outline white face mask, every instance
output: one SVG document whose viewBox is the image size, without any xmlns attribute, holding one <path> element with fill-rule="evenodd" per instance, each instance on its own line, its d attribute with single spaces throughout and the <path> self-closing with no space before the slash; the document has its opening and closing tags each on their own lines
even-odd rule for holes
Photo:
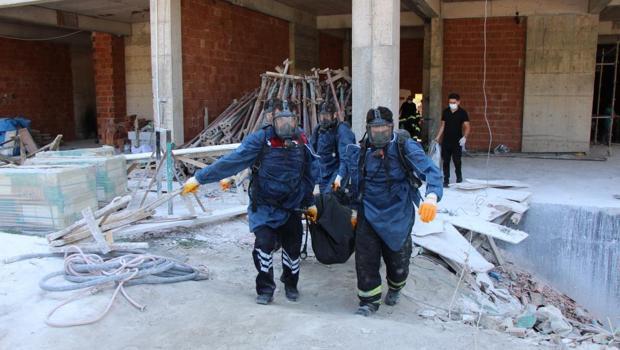
<svg viewBox="0 0 620 350">
<path fill-rule="evenodd" d="M 451 103 L 450 105 L 449 103 L 449 108 L 453 111 L 457 110 L 458 106 L 459 105 L 455 103 Z"/>
</svg>

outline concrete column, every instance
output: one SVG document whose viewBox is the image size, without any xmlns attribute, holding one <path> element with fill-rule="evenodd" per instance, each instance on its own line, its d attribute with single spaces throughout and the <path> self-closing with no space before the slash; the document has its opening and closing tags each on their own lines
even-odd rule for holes
<svg viewBox="0 0 620 350">
<path fill-rule="evenodd" d="M 155 115 L 154 119 L 156 126 L 172 130 L 172 139 L 177 145 L 184 143 L 183 100 L 182 69 L 181 42 L 181 0 L 150 0 L 151 51 L 153 91 L 153 104 Z"/>
<path fill-rule="evenodd" d="M 439 18 L 432 18 L 430 25 L 430 33 L 424 37 L 430 37 L 430 51 L 429 74 L 428 97 L 428 105 L 424 107 L 427 115 L 430 119 L 429 132 L 431 139 L 435 137 L 439 128 L 444 103 L 445 99 L 443 95 L 443 20 Z"/>
<path fill-rule="evenodd" d="M 390 108 L 395 116 L 394 120 L 397 126 L 398 120 L 399 85 L 400 47 L 400 0 L 356 0 L 352 10 L 352 47 L 353 105 L 352 128 L 359 139 L 364 133 L 366 112 L 370 109 L 379 105 Z"/>
</svg>

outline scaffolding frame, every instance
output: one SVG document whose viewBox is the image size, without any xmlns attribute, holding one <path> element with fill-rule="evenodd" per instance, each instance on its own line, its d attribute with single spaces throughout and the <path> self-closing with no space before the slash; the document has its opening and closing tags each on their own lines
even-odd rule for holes
<svg viewBox="0 0 620 350">
<path fill-rule="evenodd" d="M 599 63 L 597 58 L 596 67 L 599 72 L 599 76 L 597 100 L 596 114 L 592 116 L 592 121 L 595 125 L 594 138 L 593 143 L 598 145 L 598 134 L 599 122 L 601 119 L 605 119 L 609 120 L 608 141 L 607 139 L 608 149 L 608 155 L 611 156 L 613 141 L 612 143 L 614 120 L 619 117 L 615 112 L 616 93 L 616 89 L 618 70 L 618 62 L 620 46 L 620 40 L 616 40 L 615 53 L 615 59 L 613 63 L 609 62 L 605 63 L 605 48 L 602 49 L 601 60 Z M 605 66 L 613 66 L 614 68 L 612 91 L 611 108 L 611 115 L 601 115 L 600 110 L 600 103 L 602 91 L 603 70 Z"/>
</svg>

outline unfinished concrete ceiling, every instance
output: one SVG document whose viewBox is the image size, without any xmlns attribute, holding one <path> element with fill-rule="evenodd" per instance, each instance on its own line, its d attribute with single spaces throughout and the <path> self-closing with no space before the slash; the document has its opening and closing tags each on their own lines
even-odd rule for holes
<svg viewBox="0 0 620 350">
<path fill-rule="evenodd" d="M 600 13 L 600 20 L 603 21 L 620 21 L 620 6 L 610 6 L 606 8 Z"/>
<path fill-rule="evenodd" d="M 278 0 L 276 1 L 289 6 L 312 14 L 318 16 L 330 15 L 349 14 L 352 12 L 352 0 L 315 0 L 311 1 L 305 0 Z"/>
<path fill-rule="evenodd" d="M 66 1 L 51 2 L 40 5 L 47 8 L 80 14 L 99 18 L 106 19 L 128 23 L 149 21 L 149 0 L 64 0 Z"/>
</svg>

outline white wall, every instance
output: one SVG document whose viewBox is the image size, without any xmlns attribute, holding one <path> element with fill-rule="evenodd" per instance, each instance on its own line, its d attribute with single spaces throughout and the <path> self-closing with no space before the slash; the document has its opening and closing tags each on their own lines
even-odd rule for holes
<svg viewBox="0 0 620 350">
<path fill-rule="evenodd" d="M 137 114 L 139 118 L 153 120 L 152 80 L 151 71 L 150 30 L 150 22 L 132 23 L 132 35 L 125 38 L 125 60 L 126 82 L 127 115 Z"/>
</svg>

